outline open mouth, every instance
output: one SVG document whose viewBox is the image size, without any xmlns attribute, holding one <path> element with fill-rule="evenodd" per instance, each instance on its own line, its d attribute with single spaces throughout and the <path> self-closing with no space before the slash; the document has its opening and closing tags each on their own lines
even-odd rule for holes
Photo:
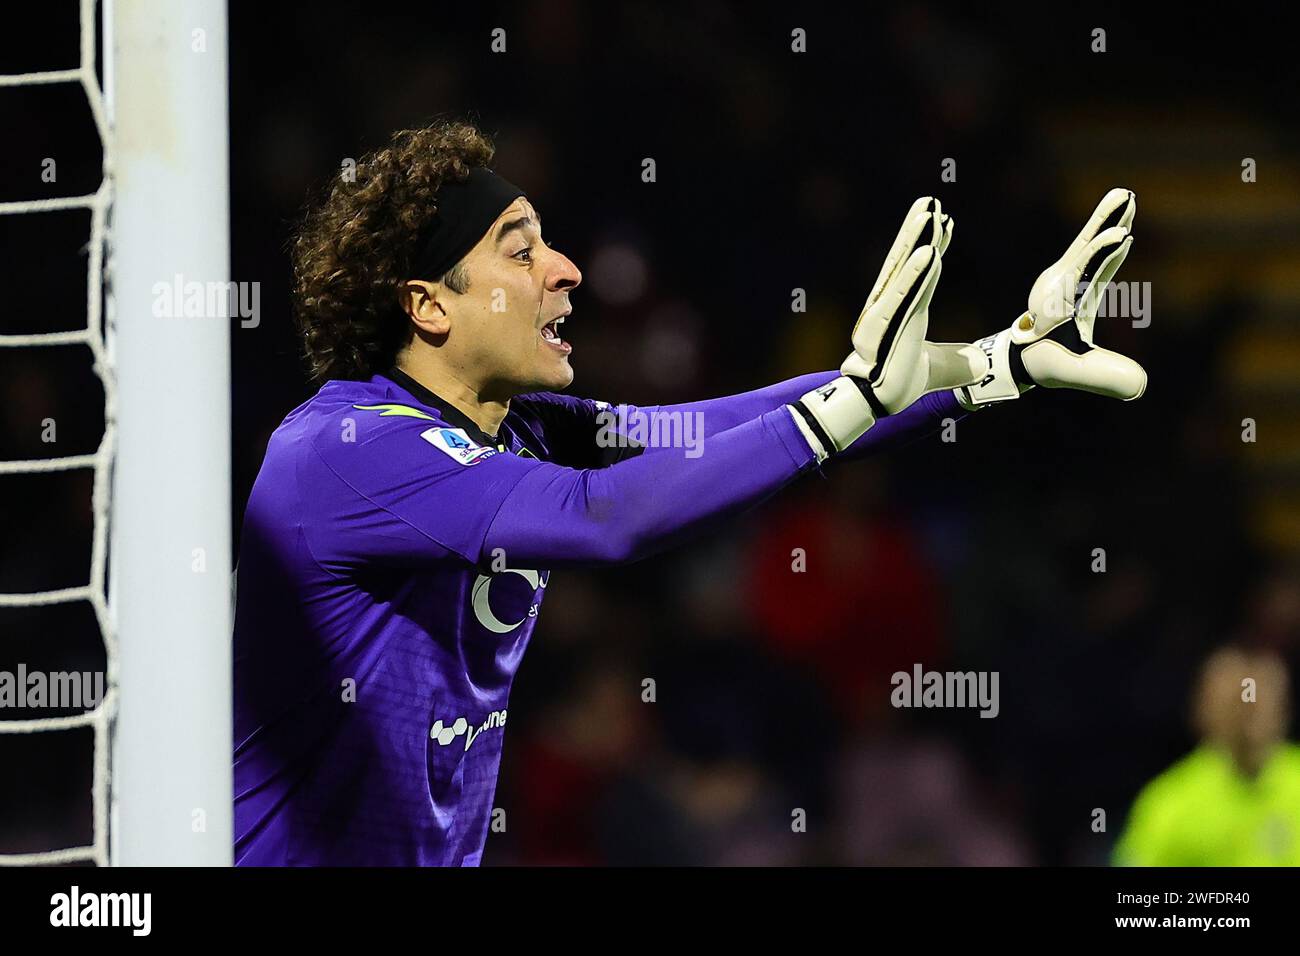
<svg viewBox="0 0 1300 956">
<path fill-rule="evenodd" d="M 566 353 L 571 351 L 572 347 L 569 343 L 562 341 L 559 326 L 564 323 L 567 313 L 553 319 L 542 327 L 540 331 L 541 337 L 550 345 Z"/>
</svg>

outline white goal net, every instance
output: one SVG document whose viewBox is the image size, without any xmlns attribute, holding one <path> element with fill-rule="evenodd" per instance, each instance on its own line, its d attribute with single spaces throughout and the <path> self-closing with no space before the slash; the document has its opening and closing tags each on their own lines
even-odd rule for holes
<svg viewBox="0 0 1300 956">
<path fill-rule="evenodd" d="M 51 84 L 79 84 L 84 92 L 103 150 L 103 175 L 97 191 L 83 195 L 0 203 L 0 216 L 36 215 L 69 210 L 88 210 L 90 219 L 86 308 L 83 326 L 74 330 L 0 335 L 0 348 L 46 348 L 84 345 L 104 390 L 104 432 L 95 453 L 0 462 L 0 476 L 49 473 L 88 468 L 93 471 L 92 517 L 93 525 L 89 579 L 84 585 L 24 593 L 0 593 L 0 614 L 4 608 L 36 607 L 75 602 L 89 602 L 97 620 L 104 647 L 107 693 L 85 712 L 71 716 L 0 721 L 0 734 L 59 733 L 86 726 L 94 730 L 92 792 L 93 837 L 90 845 L 52 848 L 42 852 L 0 855 L 0 865 L 47 864 L 78 862 L 108 863 L 109 735 L 116 699 L 116 638 L 107 592 L 109 494 L 115 435 L 115 377 L 105 333 L 104 273 L 107 219 L 112 195 L 111 154 L 105 99 L 96 67 L 96 0 L 80 0 L 80 61 L 75 67 L 0 76 L 0 96 L 22 96 L 22 88 Z"/>
</svg>

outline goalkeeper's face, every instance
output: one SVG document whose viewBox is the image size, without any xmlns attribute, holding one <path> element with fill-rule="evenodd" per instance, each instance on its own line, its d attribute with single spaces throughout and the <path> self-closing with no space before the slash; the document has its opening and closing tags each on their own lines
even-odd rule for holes
<svg viewBox="0 0 1300 956">
<path fill-rule="evenodd" d="M 581 271 L 563 254 L 547 245 L 542 237 L 540 217 L 527 198 L 519 197 L 499 216 L 485 235 L 461 261 L 461 270 L 469 285 L 461 294 L 449 289 L 445 281 L 434 287 L 440 321 L 436 327 L 446 329 L 444 334 L 424 337 L 440 350 L 462 379 L 485 395 L 509 397 L 531 391 L 564 389 L 575 376 L 570 363 L 571 345 L 562 338 L 564 317 L 571 311 L 568 293 L 582 281 Z"/>
</svg>

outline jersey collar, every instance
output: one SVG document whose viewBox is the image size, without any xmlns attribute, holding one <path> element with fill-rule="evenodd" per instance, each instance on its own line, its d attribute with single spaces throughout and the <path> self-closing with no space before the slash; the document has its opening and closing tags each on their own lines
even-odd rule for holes
<svg viewBox="0 0 1300 956">
<path fill-rule="evenodd" d="M 382 374 L 427 406 L 439 410 L 441 417 L 455 427 L 463 429 L 476 443 L 490 447 L 497 448 L 507 443 L 504 437 L 500 438 L 487 434 L 475 422 L 453 405 L 424 386 L 394 365 Z"/>
</svg>

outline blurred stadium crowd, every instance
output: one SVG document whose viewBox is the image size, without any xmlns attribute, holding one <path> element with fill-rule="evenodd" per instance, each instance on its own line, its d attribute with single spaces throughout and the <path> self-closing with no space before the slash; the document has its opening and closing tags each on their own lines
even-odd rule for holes
<svg viewBox="0 0 1300 956">
<path fill-rule="evenodd" d="M 233 279 L 262 283 L 260 325 L 232 330 L 236 531 L 270 431 L 309 394 L 289 317 L 287 236 L 309 188 L 394 130 L 445 114 L 468 115 L 497 136 L 499 172 L 524 187 L 546 220 L 546 236 L 585 271 L 565 337 L 574 343 L 575 393 L 612 402 L 667 403 L 727 394 L 835 364 L 900 217 L 916 195 L 937 194 L 958 225 L 930 317 L 933 337 L 964 341 L 1006 326 L 1022 309 L 1032 279 L 1060 254 L 1108 186 L 1134 188 L 1139 208 L 1125 280 L 1151 282 L 1151 323 L 1100 319 L 1097 339 L 1143 361 L 1151 386 L 1136 404 L 1041 392 L 961 420 L 953 443 L 936 437 L 807 479 L 722 532 L 637 566 L 553 575 L 538 630 L 513 691 L 498 800 L 507 826 L 487 840 L 486 864 L 1106 864 L 1138 790 L 1195 745 L 1190 703 L 1199 667 L 1228 643 L 1274 652 L 1295 677 L 1300 658 L 1300 362 L 1300 167 L 1294 99 L 1268 77 L 1267 43 L 1138 11 L 1063 16 L 1049 42 L 1013 13 L 952 14 L 929 4 L 903 4 L 887 14 L 704 3 L 670 14 L 649 3 L 407 9 L 329 1 L 300 12 L 232 4 L 231 140 Z M 78 525 L 52 533 L 49 526 L 84 521 L 86 487 L 27 488 L 40 504 L 7 515 L 0 591 L 85 575 Z M 47 813 L 0 805 L 0 851 L 63 844 L 85 781 L 54 779 L 78 754 L 5 742 L 48 779 Z M 23 366 L 0 378 L 7 459 L 34 453 L 13 443 L 34 415 L 95 421 L 97 393 L 62 389 L 53 366 Z M 971 710 L 892 708 L 890 675 L 918 663 L 931 670 L 998 671 L 1001 713 L 987 721 Z M 64 624 L 27 618 L 19 653 Z M 808 29 L 808 53 L 789 52 L 793 26 Z M 1107 53 L 1089 52 L 1093 27 L 1107 29 Z M 506 28 L 507 53 L 490 52 L 491 28 Z M 1259 182 L 1242 183 L 1243 158 L 1258 160 Z M 939 181 L 943 159 L 956 159 L 956 182 Z M 793 289 L 807 290 L 807 312 L 791 312 Z M 644 158 L 655 159 L 657 182 L 641 181 Z M 1257 441 L 1241 441 L 1245 418 L 1258 422 Z M 807 571 L 791 571 L 794 548 L 806 551 Z M 1106 832 L 1093 832 L 1094 808 L 1107 811 Z"/>
</svg>

